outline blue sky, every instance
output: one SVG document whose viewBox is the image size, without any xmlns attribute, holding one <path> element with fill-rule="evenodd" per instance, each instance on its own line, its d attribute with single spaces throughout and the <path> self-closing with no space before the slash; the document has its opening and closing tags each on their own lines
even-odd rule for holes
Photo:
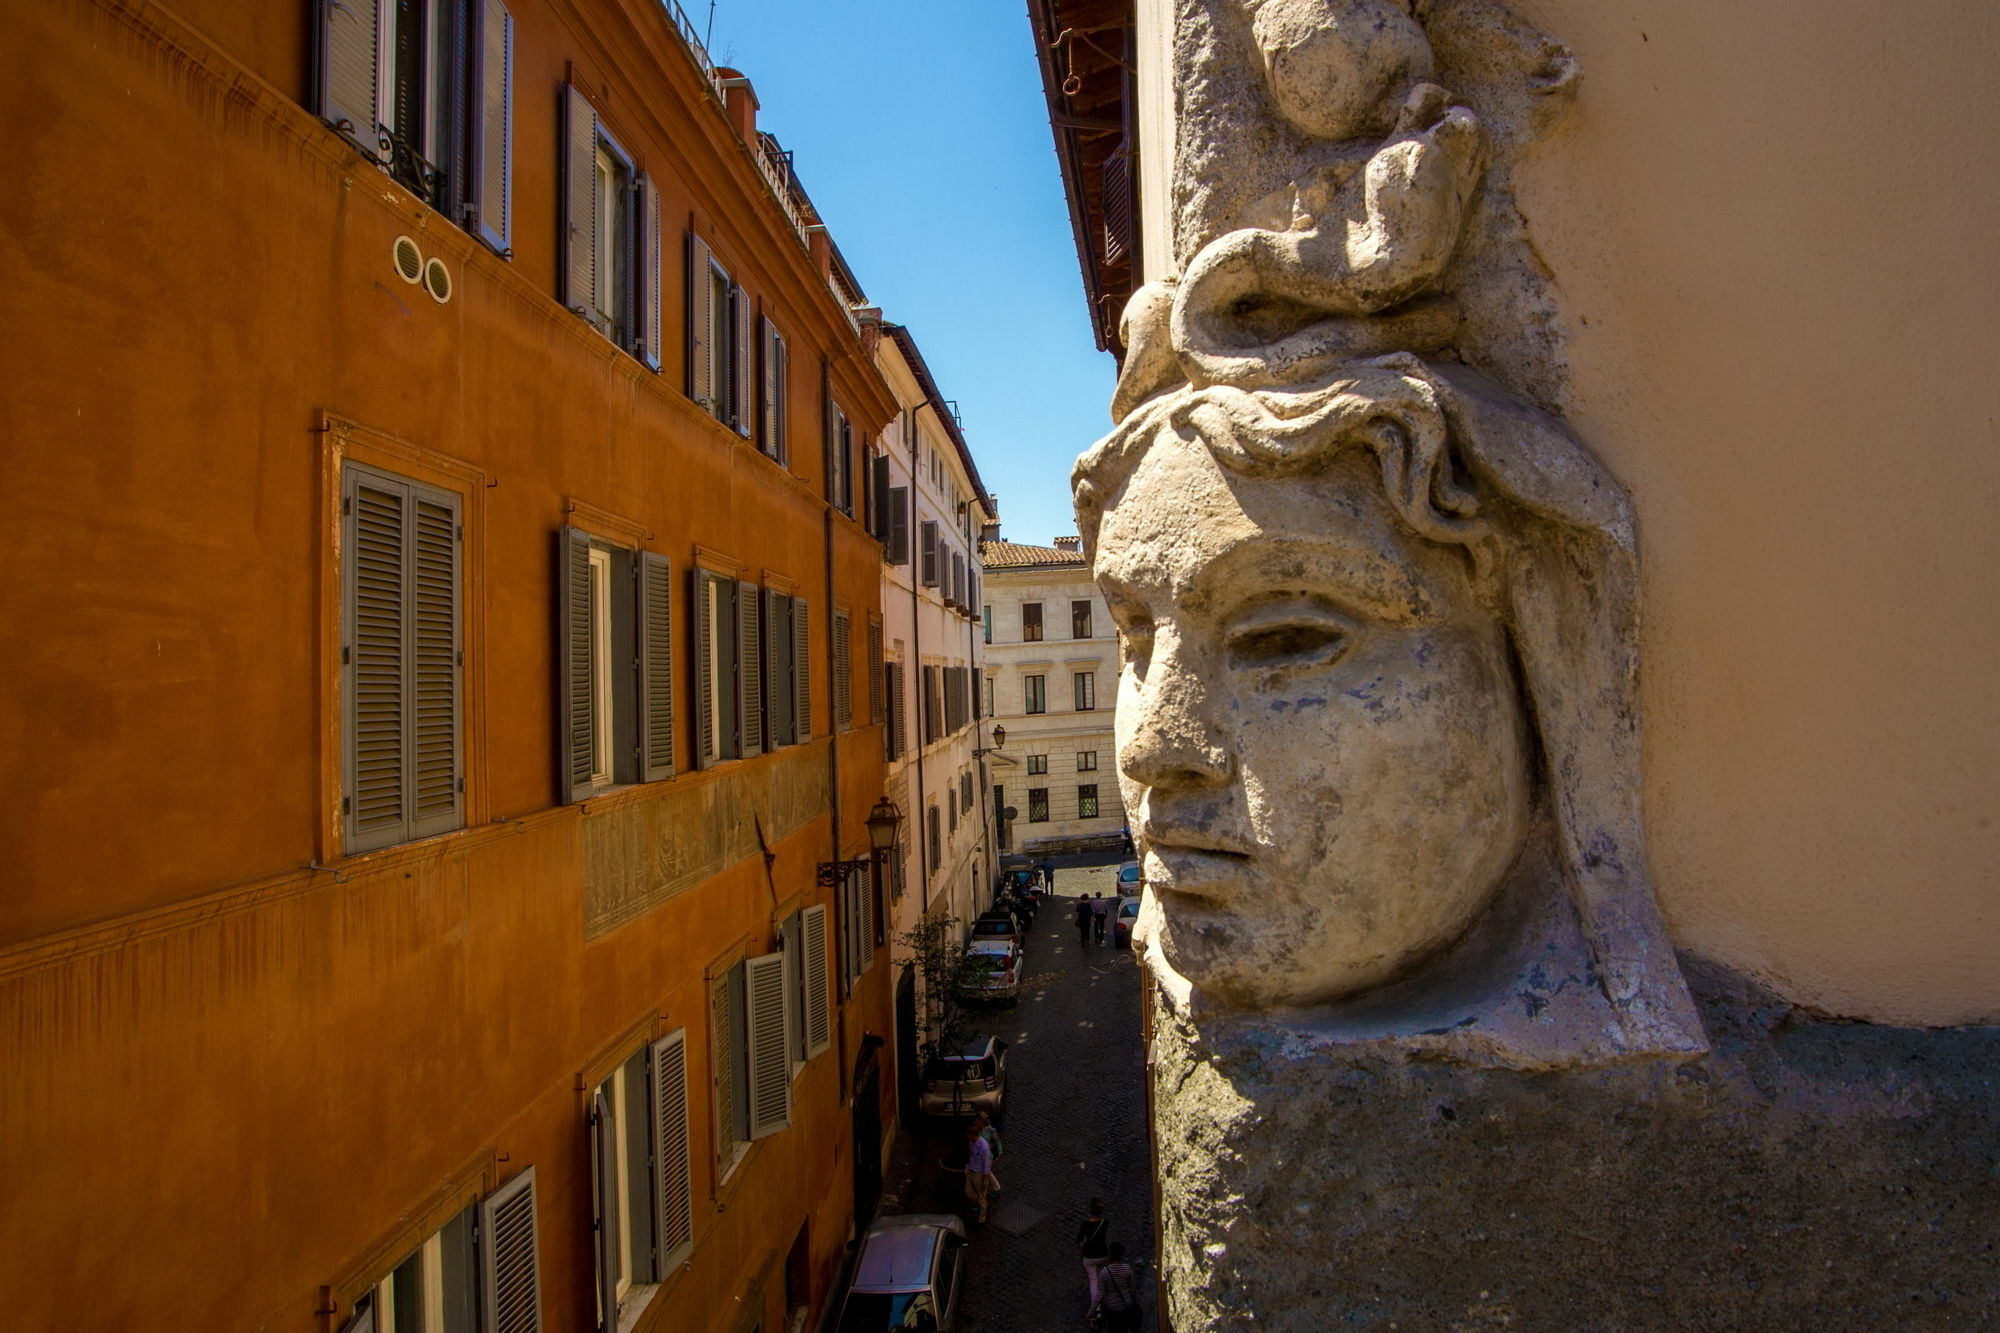
<svg viewBox="0 0 2000 1333">
<path fill-rule="evenodd" d="M 999 498 L 1007 538 L 1038 544 L 1074 531 L 1066 480 L 1075 456 L 1106 431 L 1115 366 L 1093 343 L 1024 0 L 716 0 L 708 46 L 716 61 L 739 68 L 754 81 L 762 126 L 796 154 L 796 169 L 872 302 L 911 329 L 945 396 L 957 401 L 969 444 L 988 488 Z M 699 30 L 710 22 L 707 0 L 681 0 Z"/>
</svg>

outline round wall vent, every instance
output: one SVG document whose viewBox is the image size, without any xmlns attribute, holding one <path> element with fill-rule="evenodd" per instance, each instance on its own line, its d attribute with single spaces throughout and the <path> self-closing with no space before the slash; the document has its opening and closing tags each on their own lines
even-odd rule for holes
<svg viewBox="0 0 2000 1333">
<path fill-rule="evenodd" d="M 424 266 L 422 272 L 423 287 L 440 305 L 450 300 L 453 288 L 453 281 L 446 265 L 439 258 L 431 258 Z"/>
<path fill-rule="evenodd" d="M 398 236 L 394 242 L 392 252 L 392 260 L 397 273 L 405 282 L 416 283 L 423 276 L 424 258 L 416 242 L 410 236 Z"/>
</svg>

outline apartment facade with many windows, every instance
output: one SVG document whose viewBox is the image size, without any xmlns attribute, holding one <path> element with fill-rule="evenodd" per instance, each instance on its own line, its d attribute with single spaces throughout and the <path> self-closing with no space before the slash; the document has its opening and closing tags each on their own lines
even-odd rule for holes
<svg viewBox="0 0 2000 1333">
<path fill-rule="evenodd" d="M 857 291 L 739 75 L 712 67 L 675 7 L 648 0 L 289 0 L 276 4 L 80 0 L 4 11 L 0 63 L 41 126 L 1 207 L 17 385 L 9 403 L 19 495 L 8 530 L 9 744 L 0 1005 L 11 1026 L 0 1163 L 9 1183 L 0 1276 L 19 1327 L 472 1330 L 776 1330 L 822 1314 L 894 1117 L 888 972 L 864 821 L 883 788 L 884 752 L 863 642 L 880 609 L 881 553 L 860 484 L 861 446 L 898 412 L 861 339 Z"/>
<path fill-rule="evenodd" d="M 882 670 L 888 791 L 908 817 L 906 841 L 892 858 L 890 906 L 892 936 L 908 930 L 926 915 L 951 916 L 966 924 L 990 902 L 997 869 L 979 689 L 983 645 L 977 618 L 980 578 L 975 542 L 993 507 L 956 419 L 907 327 L 881 323 L 875 361 L 900 406 L 869 461 L 883 547 L 882 596 L 884 635 Z M 898 1041 L 905 1058 L 916 1050 L 914 978 L 906 969 L 898 977 Z M 899 1060 L 898 1068 L 913 1076 L 912 1061 Z"/>
<path fill-rule="evenodd" d="M 1047 548 L 999 540 L 997 523 L 989 527 L 979 547 L 985 575 L 981 612 L 985 654 L 982 706 L 1006 732 L 1004 747 L 993 756 L 994 805 L 1003 849 L 1031 853 L 1117 849 L 1127 823 L 1116 779 L 1113 728 L 1119 661 L 1116 632 L 1075 537 L 1063 537 Z"/>
</svg>

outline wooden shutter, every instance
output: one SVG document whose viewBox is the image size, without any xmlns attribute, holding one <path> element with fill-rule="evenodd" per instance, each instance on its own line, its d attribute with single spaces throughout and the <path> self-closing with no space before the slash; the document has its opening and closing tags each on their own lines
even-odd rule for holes
<svg viewBox="0 0 2000 1333">
<path fill-rule="evenodd" d="M 778 436 L 779 424 L 777 397 L 779 366 L 776 330 L 768 319 L 760 316 L 758 320 L 759 372 L 760 387 L 757 444 L 761 451 L 774 458 L 779 458 Z"/>
<path fill-rule="evenodd" d="M 618 1125 L 609 1100 L 600 1089 L 593 1093 L 590 1119 L 597 1303 L 599 1312 L 598 1333 L 618 1333 L 618 1270 L 621 1254 L 621 1239 L 618 1206 L 619 1186 L 617 1156 Z"/>
<path fill-rule="evenodd" d="M 686 1033 L 683 1027 L 651 1045 L 651 1063 L 656 1197 L 655 1234 L 658 1259 L 655 1280 L 663 1280 L 690 1256 L 693 1243 L 692 1163 L 688 1119 L 686 1063 Z"/>
<path fill-rule="evenodd" d="M 717 760 L 716 727 L 712 694 L 715 651 L 712 632 L 715 590 L 715 581 L 698 568 L 691 573 L 691 604 L 694 620 L 694 677 L 696 726 L 694 759 L 696 768 L 712 766 Z"/>
<path fill-rule="evenodd" d="M 789 464 L 789 350 L 785 339 L 773 328 L 772 337 L 774 342 L 777 367 L 774 386 L 775 409 L 772 456 L 781 463 Z"/>
<path fill-rule="evenodd" d="M 465 194 L 473 233 L 503 257 L 511 258 L 511 103 L 513 20 L 502 0 L 472 0 L 469 48 L 473 63 L 472 86 L 476 124 L 468 137 L 470 178 Z"/>
<path fill-rule="evenodd" d="M 383 115 L 384 5 L 391 0 L 319 0 L 318 80 L 321 118 L 372 159 L 380 160 L 386 153 L 386 143 L 378 125 Z"/>
<path fill-rule="evenodd" d="M 894 759 L 901 756 L 907 745 L 907 722 L 905 668 L 901 663 L 888 664 L 890 724 L 889 758 Z"/>
<path fill-rule="evenodd" d="M 637 270 L 634 286 L 638 307 L 634 321 L 634 353 L 644 364 L 657 373 L 663 366 L 662 344 L 663 254 L 660 193 L 650 177 L 642 172 L 636 178 L 633 194 L 637 240 L 634 248 Z"/>
<path fill-rule="evenodd" d="M 454 829 L 462 823 L 461 743 L 460 538 L 459 496 L 351 465 L 343 476 L 345 558 L 343 570 L 343 715 L 346 786 L 345 850 L 356 852 Z"/>
<path fill-rule="evenodd" d="M 719 1162 L 725 1169 L 732 1159 L 734 1147 L 739 1143 L 736 1092 L 738 1066 L 741 1058 L 737 1049 L 733 976 L 737 969 L 733 968 L 713 979 L 711 994 L 711 1056 L 715 1082 L 716 1143 Z"/>
<path fill-rule="evenodd" d="M 345 476 L 346 537 L 345 602 L 347 786 L 347 851 L 362 851 L 401 840 L 406 826 L 407 627 L 405 621 L 407 487 L 350 467 Z"/>
<path fill-rule="evenodd" d="M 909 531 L 910 505 L 910 487 L 889 487 L 887 508 L 888 512 L 887 559 L 893 565 L 907 565 L 910 559 Z"/>
<path fill-rule="evenodd" d="M 853 883 L 856 902 L 857 930 L 855 973 L 857 977 L 865 974 L 872 965 L 875 943 L 874 897 L 871 868 L 864 868 L 854 872 Z"/>
<path fill-rule="evenodd" d="M 771 589 L 763 589 L 761 596 L 763 634 L 761 645 L 762 690 L 765 706 L 767 750 L 794 743 L 791 718 L 792 694 L 790 683 L 790 597 Z"/>
<path fill-rule="evenodd" d="M 338 1333 L 377 1333 L 378 1327 L 375 1314 L 374 1293 L 370 1291 L 361 1297 L 357 1308 L 349 1320 L 342 1325 Z"/>
<path fill-rule="evenodd" d="M 596 254 L 598 233 L 596 171 L 598 128 L 596 113 L 588 101 L 573 85 L 564 85 L 563 216 L 563 304 L 599 325 L 605 316 L 596 306 L 598 264 L 609 259 Z"/>
<path fill-rule="evenodd" d="M 753 434 L 752 353 L 752 331 L 753 323 L 750 297 L 741 286 L 731 285 L 732 318 L 731 325 L 734 347 L 731 369 L 732 380 L 731 393 L 732 416 L 731 423 L 740 435 L 748 439 Z"/>
<path fill-rule="evenodd" d="M 708 412 L 717 413 L 715 386 L 713 382 L 715 350 L 713 346 L 714 310 L 711 248 L 699 235 L 691 231 L 688 236 L 687 303 L 687 343 L 689 350 L 689 395 Z"/>
<path fill-rule="evenodd" d="M 919 536 L 920 575 L 923 586 L 936 587 L 940 582 L 940 549 L 938 537 L 938 524 L 929 520 L 920 523 Z"/>
<path fill-rule="evenodd" d="M 883 626 L 871 619 L 867 627 L 867 663 L 870 717 L 871 725 L 880 725 L 885 719 L 885 701 L 883 671 Z"/>
<path fill-rule="evenodd" d="M 833 726 L 835 730 L 844 730 L 852 725 L 851 694 L 851 619 L 847 612 L 835 612 L 832 621 L 833 645 L 833 671 L 832 692 Z"/>
<path fill-rule="evenodd" d="M 562 801 L 570 804 L 588 795 L 593 788 L 595 730 L 593 716 L 594 663 L 594 613 L 590 583 L 590 537 L 578 529 L 566 527 L 559 532 L 560 598 L 559 629 L 558 714 L 561 730 Z"/>
<path fill-rule="evenodd" d="M 459 638 L 459 531 L 457 497 L 423 488 L 413 488 L 411 586 L 411 669 L 412 835 L 420 838 L 460 826 L 462 798 L 458 767 L 460 723 L 459 692 L 461 649 Z"/>
<path fill-rule="evenodd" d="M 809 610 L 807 600 L 794 597 L 792 604 L 792 662 L 793 715 L 797 738 L 802 742 L 812 735 L 809 636 Z"/>
<path fill-rule="evenodd" d="M 481 1333 L 540 1333 L 542 1323 L 539 1298 L 538 1245 L 534 1168 L 530 1165 L 481 1202 L 479 1208 L 479 1249 Z"/>
<path fill-rule="evenodd" d="M 870 495 L 870 532 L 886 546 L 889 539 L 891 522 L 890 473 L 889 457 L 886 452 L 872 458 L 872 483 Z"/>
<path fill-rule="evenodd" d="M 740 581 L 737 586 L 737 695 L 740 718 L 741 757 L 749 757 L 763 752 L 765 725 L 762 686 L 760 639 L 760 590 L 755 584 Z"/>
<path fill-rule="evenodd" d="M 655 781 L 674 774 L 674 732 L 672 646 L 672 578 L 670 561 L 650 551 L 638 554 L 637 631 L 640 685 L 640 753 L 642 781 Z"/>
<path fill-rule="evenodd" d="M 824 904 L 806 907 L 801 915 L 803 954 L 803 1012 L 807 1058 L 816 1056 L 828 1048 L 831 1042 L 826 913 Z"/>
<path fill-rule="evenodd" d="M 744 960 L 744 979 L 746 996 L 749 1091 L 749 1136 L 754 1142 L 789 1125 L 791 1088 L 785 1007 L 787 991 L 784 978 L 785 960 L 781 952 Z"/>
</svg>

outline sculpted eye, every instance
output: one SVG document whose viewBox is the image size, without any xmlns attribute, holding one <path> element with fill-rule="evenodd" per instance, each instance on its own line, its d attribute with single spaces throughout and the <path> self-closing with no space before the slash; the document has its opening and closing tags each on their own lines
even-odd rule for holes
<svg viewBox="0 0 2000 1333">
<path fill-rule="evenodd" d="M 1272 668 L 1325 665 L 1336 659 L 1346 647 L 1350 636 L 1346 628 L 1324 619 L 1312 618 L 1260 624 L 1239 630 L 1229 638 L 1228 647 L 1231 665 L 1240 668 Z"/>
</svg>

